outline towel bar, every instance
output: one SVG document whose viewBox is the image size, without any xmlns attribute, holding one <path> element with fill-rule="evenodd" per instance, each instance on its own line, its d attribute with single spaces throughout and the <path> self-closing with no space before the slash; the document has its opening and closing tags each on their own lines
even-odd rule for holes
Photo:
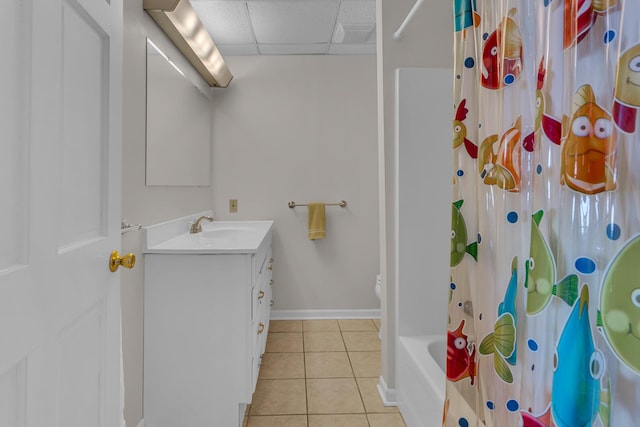
<svg viewBox="0 0 640 427">
<path fill-rule="evenodd" d="M 344 200 L 339 201 L 341 202 L 335 203 L 328 203 L 324 205 L 329 206 L 338 206 L 342 208 L 343 208 L 347 206 L 347 202 Z M 289 201 L 288 203 L 288 207 L 290 208 L 294 208 L 298 206 L 308 206 L 308 204 L 297 204 L 297 203 L 293 201 Z"/>
</svg>

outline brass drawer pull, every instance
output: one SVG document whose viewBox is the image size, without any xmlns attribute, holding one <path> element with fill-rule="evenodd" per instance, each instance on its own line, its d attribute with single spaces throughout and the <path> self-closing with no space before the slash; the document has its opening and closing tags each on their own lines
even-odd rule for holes
<svg viewBox="0 0 640 427">
<path fill-rule="evenodd" d="M 265 326 L 262 322 L 259 325 L 258 334 L 260 334 L 264 332 Z"/>
<path fill-rule="evenodd" d="M 260 290 L 262 291 L 259 291 L 259 295 L 257 299 L 260 300 L 263 298 L 264 298 L 265 294 L 264 291 Z"/>
</svg>

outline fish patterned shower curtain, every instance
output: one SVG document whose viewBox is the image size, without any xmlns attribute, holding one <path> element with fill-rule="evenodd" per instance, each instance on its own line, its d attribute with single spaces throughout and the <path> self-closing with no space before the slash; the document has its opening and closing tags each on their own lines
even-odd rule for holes
<svg viewBox="0 0 640 427">
<path fill-rule="evenodd" d="M 524 427 L 640 426 L 640 122 L 640 0 L 453 0 L 454 39 L 453 180 L 446 397 L 442 424 L 451 427 L 485 426 Z"/>
</svg>

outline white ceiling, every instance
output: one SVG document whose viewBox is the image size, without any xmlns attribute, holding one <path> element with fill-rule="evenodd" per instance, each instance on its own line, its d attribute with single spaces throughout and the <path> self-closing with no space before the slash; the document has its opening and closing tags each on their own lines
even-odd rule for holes
<svg viewBox="0 0 640 427">
<path fill-rule="evenodd" d="M 222 55 L 334 54 L 375 54 L 375 0 L 190 0 Z"/>
</svg>

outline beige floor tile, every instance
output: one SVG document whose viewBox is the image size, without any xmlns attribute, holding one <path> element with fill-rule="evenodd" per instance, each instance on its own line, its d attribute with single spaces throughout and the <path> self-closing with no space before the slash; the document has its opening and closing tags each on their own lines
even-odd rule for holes
<svg viewBox="0 0 640 427">
<path fill-rule="evenodd" d="M 307 427 L 307 415 L 296 415 L 276 416 L 270 415 L 272 416 L 250 416 L 247 427 Z"/>
<path fill-rule="evenodd" d="M 305 353 L 305 362 L 306 378 L 333 378 L 352 377 L 354 376 L 349 359 L 346 352 L 317 352 Z"/>
<path fill-rule="evenodd" d="M 406 427 L 404 421 L 399 413 L 393 414 L 367 414 L 368 419 L 370 427 Z"/>
<path fill-rule="evenodd" d="M 266 345 L 266 352 L 303 352 L 303 344 L 302 333 L 269 333 Z"/>
<path fill-rule="evenodd" d="M 318 320 L 303 320 L 303 332 L 320 332 L 335 331 L 339 331 L 338 321 L 333 319 L 322 319 Z"/>
<path fill-rule="evenodd" d="M 357 382 L 362 399 L 367 413 L 391 413 L 398 412 L 398 408 L 394 406 L 384 406 L 377 388 L 378 378 L 356 378 Z"/>
<path fill-rule="evenodd" d="M 307 390 L 308 414 L 347 414 L 364 413 L 364 409 L 355 379 L 351 378 L 340 378 L 336 379 L 307 379 Z"/>
<path fill-rule="evenodd" d="M 260 368 L 259 379 L 286 379 L 305 378 L 305 372 L 304 353 L 263 353 L 262 365 Z"/>
<path fill-rule="evenodd" d="M 374 352 L 349 352 L 349 357 L 354 374 L 357 377 L 372 377 L 379 378 L 381 371 L 381 352 L 376 351 Z"/>
<path fill-rule="evenodd" d="M 341 331 L 378 331 L 371 319 L 339 319 L 338 322 Z"/>
<path fill-rule="evenodd" d="M 309 427 L 369 427 L 369 425 L 365 414 L 343 414 L 335 415 L 309 415 Z"/>
<path fill-rule="evenodd" d="M 304 352 L 314 352 L 321 351 L 325 352 L 330 351 L 345 351 L 345 347 L 343 342 L 341 332 L 304 332 Z"/>
<path fill-rule="evenodd" d="M 269 332 L 302 332 L 302 320 L 271 320 L 269 323 Z"/>
<path fill-rule="evenodd" d="M 377 329 L 380 330 L 381 324 L 381 320 L 379 319 L 372 319 L 373 322 Z"/>
<path fill-rule="evenodd" d="M 280 380 L 258 380 L 252 403 L 250 410 L 250 416 L 259 415 L 283 415 L 306 414 L 307 411 L 305 393 L 305 379 L 282 379 Z"/>
<path fill-rule="evenodd" d="M 342 332 L 344 342 L 348 351 L 380 351 L 381 349 L 380 340 L 377 332 Z"/>
</svg>

